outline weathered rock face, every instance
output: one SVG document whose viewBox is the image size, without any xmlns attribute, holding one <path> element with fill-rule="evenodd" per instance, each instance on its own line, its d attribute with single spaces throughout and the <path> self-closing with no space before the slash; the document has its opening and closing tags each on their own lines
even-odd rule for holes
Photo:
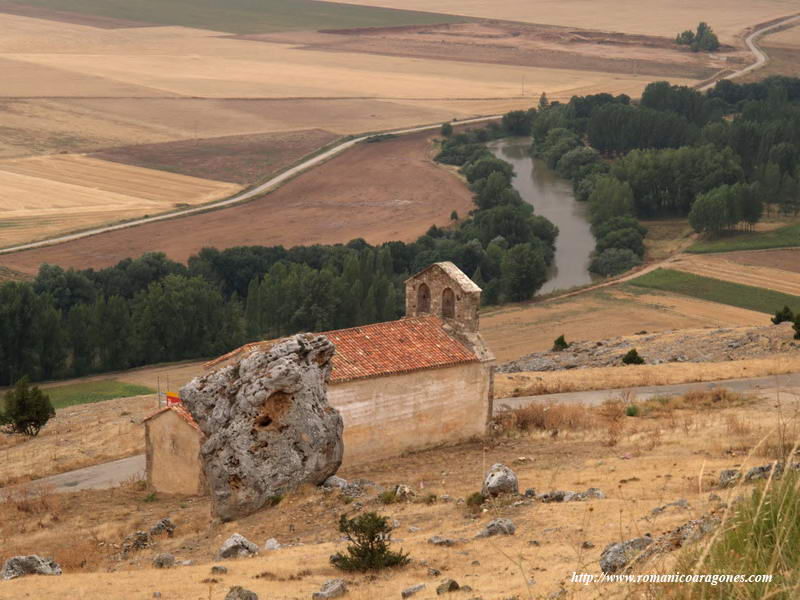
<svg viewBox="0 0 800 600">
<path fill-rule="evenodd" d="M 610 544 L 601 552 L 600 565 L 602 571 L 607 574 L 612 574 L 620 571 L 639 556 L 646 547 L 653 543 L 654 539 L 648 536 L 634 538 L 623 542 Z"/>
<path fill-rule="evenodd" d="M 62 571 L 59 565 L 54 561 L 35 555 L 30 555 L 26 556 L 16 556 L 8 559 L 4 564 L 0 574 L 0 578 L 4 580 L 8 580 L 27 575 L 61 575 Z"/>
<path fill-rule="evenodd" d="M 326 337 L 306 334 L 294 336 L 274 346 L 269 352 L 254 352 L 234 364 L 193 380 L 181 390 L 181 398 L 207 438 L 201 449 L 204 470 L 212 496 L 214 515 L 224 521 L 240 518 L 257 511 L 286 492 L 304 483 L 320 484 L 336 472 L 341 463 L 343 452 L 341 415 L 327 403 L 326 387 L 335 347 Z"/>
</svg>

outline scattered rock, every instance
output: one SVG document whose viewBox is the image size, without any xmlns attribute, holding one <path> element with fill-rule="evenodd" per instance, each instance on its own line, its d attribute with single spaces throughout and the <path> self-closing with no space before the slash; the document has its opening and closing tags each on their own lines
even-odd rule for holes
<svg viewBox="0 0 800 600">
<path fill-rule="evenodd" d="M 427 572 L 429 576 L 436 577 L 440 576 L 442 572 L 438 569 L 429 567 Z"/>
<path fill-rule="evenodd" d="M 137 531 L 125 537 L 121 544 L 121 554 L 123 557 L 135 551 L 147 548 L 152 544 L 152 540 L 150 534 L 144 531 Z"/>
<path fill-rule="evenodd" d="M 696 542 L 715 530 L 721 522 L 718 517 L 711 515 L 705 515 L 698 519 L 692 520 L 659 537 L 636 558 L 636 564 L 644 563 L 654 556 L 670 552 Z"/>
<path fill-rule="evenodd" d="M 407 588 L 401 592 L 401 596 L 403 599 L 408 598 L 425 589 L 426 585 L 421 583 Z"/>
<path fill-rule="evenodd" d="M 322 485 L 329 488 L 335 488 L 344 489 L 348 484 L 347 480 L 344 479 L 335 475 L 332 475 L 325 480 Z"/>
<path fill-rule="evenodd" d="M 721 471 L 720 474 L 719 483 L 720 487 L 727 487 L 733 485 L 741 476 L 741 472 L 736 469 L 727 469 Z"/>
<path fill-rule="evenodd" d="M 341 464 L 343 452 L 341 415 L 328 404 L 326 390 L 335 346 L 324 336 L 301 334 L 274 345 L 268 352 L 256 351 L 228 366 L 194 379 L 181 389 L 181 398 L 207 438 L 201 449 L 201 457 L 212 499 L 212 513 L 224 522 L 249 515 L 272 503 L 286 492 L 304 483 L 321 484 L 336 472 Z"/>
<path fill-rule="evenodd" d="M 449 538 L 436 535 L 431 537 L 426 541 L 430 544 L 440 546 L 452 546 L 457 543 L 455 539 Z"/>
<path fill-rule="evenodd" d="M 150 536 L 153 537 L 166 533 L 167 537 L 173 537 L 175 529 L 174 523 L 168 518 L 163 518 L 156 523 L 149 531 Z"/>
<path fill-rule="evenodd" d="M 215 565 L 211 567 L 211 573 L 214 574 L 219 575 L 225 574 L 229 573 L 227 567 L 219 565 Z"/>
<path fill-rule="evenodd" d="M 590 541 L 584 541 L 582 544 L 582 548 L 585 549 L 591 549 L 595 547 L 595 545 Z"/>
<path fill-rule="evenodd" d="M 258 595 L 255 593 L 240 586 L 231 587 L 229 591 L 225 597 L 225 600 L 258 600 Z"/>
<path fill-rule="evenodd" d="M 348 591 L 343 580 L 339 579 L 334 579 L 326 582 L 321 588 L 319 592 L 314 592 L 312 596 L 312 600 L 325 600 L 342 596 Z"/>
<path fill-rule="evenodd" d="M 252 556 L 258 554 L 259 550 L 258 546 L 237 533 L 235 533 L 223 543 L 218 552 L 217 557 L 225 559 L 230 558 L 236 558 Z"/>
<path fill-rule="evenodd" d="M 441 583 L 437 586 L 436 591 L 437 595 L 441 595 L 447 593 L 459 590 L 460 588 L 459 584 L 455 580 L 451 579 L 446 579 Z"/>
<path fill-rule="evenodd" d="M 783 462 L 778 462 L 754 467 L 750 468 L 744 478 L 745 481 L 751 481 L 768 478 L 773 471 L 772 477 L 780 480 L 786 467 Z M 728 487 L 732 485 L 742 477 L 742 472 L 737 469 L 727 469 L 720 472 L 719 487 Z M 792 470 L 800 470 L 800 463 L 793 463 L 788 466 Z"/>
<path fill-rule="evenodd" d="M 516 474 L 507 466 L 498 463 L 492 466 L 486 475 L 481 493 L 485 497 L 495 497 L 504 494 L 518 494 L 518 480 Z"/>
<path fill-rule="evenodd" d="M 0 573 L 0 579 L 9 580 L 28 575 L 62 575 L 61 567 L 55 561 L 41 557 L 37 555 L 27 555 L 25 556 L 15 556 L 6 560 Z"/>
<path fill-rule="evenodd" d="M 175 566 L 176 560 L 175 556 L 169 553 L 160 553 L 153 558 L 152 563 L 155 568 L 170 568 Z"/>
<path fill-rule="evenodd" d="M 651 510 L 651 515 L 654 516 L 658 515 L 664 512 L 668 509 L 672 507 L 684 509 L 688 509 L 689 505 L 688 500 L 682 498 L 678 500 L 655 508 Z"/>
<path fill-rule="evenodd" d="M 192 560 L 184 560 L 179 563 L 182 566 L 192 566 L 194 565 L 194 561 Z"/>
<path fill-rule="evenodd" d="M 605 494 L 598 488 L 589 488 L 584 492 L 580 492 L 559 490 L 555 490 L 538 496 L 538 500 L 545 503 L 554 502 L 561 502 L 584 501 L 588 499 L 602 499 L 606 498 Z"/>
<path fill-rule="evenodd" d="M 489 522 L 483 530 L 475 536 L 478 538 L 483 538 L 498 535 L 514 535 L 516 530 L 516 526 L 510 519 L 504 518 L 498 518 Z"/>
<path fill-rule="evenodd" d="M 397 500 L 409 500 L 413 498 L 416 494 L 410 486 L 403 484 L 397 484 L 394 490 L 394 494 Z"/>
<path fill-rule="evenodd" d="M 624 568 L 640 554 L 648 546 L 653 543 L 652 537 L 646 536 L 628 540 L 624 542 L 610 544 L 601 552 L 600 565 L 602 571 L 607 574 L 616 573 Z"/>
<path fill-rule="evenodd" d="M 525 497 L 528 498 L 535 498 L 536 496 L 536 492 L 534 488 L 527 488 L 524 493 Z"/>
<path fill-rule="evenodd" d="M 271 538 L 266 541 L 264 548 L 265 550 L 272 551 L 277 550 L 281 548 L 281 544 L 275 538 Z"/>
</svg>

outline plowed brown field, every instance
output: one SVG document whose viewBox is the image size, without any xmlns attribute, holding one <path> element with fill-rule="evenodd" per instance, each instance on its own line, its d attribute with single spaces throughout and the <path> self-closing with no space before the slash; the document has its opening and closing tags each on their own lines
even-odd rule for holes
<svg viewBox="0 0 800 600">
<path fill-rule="evenodd" d="M 138 256 L 147 251 L 164 251 L 172 259 L 182 261 L 206 246 L 221 248 L 245 245 L 292 245 L 345 242 L 361 237 L 372 243 L 394 240 L 414 240 L 433 224 L 446 226 L 453 209 L 463 216 L 474 206 L 471 192 L 451 172 L 430 161 L 430 133 L 402 137 L 378 143 L 361 144 L 314 169 L 299 176 L 274 192 L 245 204 L 201 214 L 114 231 L 53 246 L 0 256 L 0 264 L 33 274 L 43 262 L 80 268 L 109 266 L 129 256 Z"/>
<path fill-rule="evenodd" d="M 752 258 L 763 252 L 746 252 L 719 256 L 697 255 L 688 255 L 677 258 L 669 267 L 698 275 L 734 282 L 755 287 L 770 289 L 800 296 L 800 272 L 796 262 L 792 264 L 793 268 L 789 270 L 778 268 L 783 262 L 792 263 L 792 258 L 796 259 L 800 257 L 800 253 L 795 252 L 794 256 L 785 253 L 776 257 L 763 259 L 768 264 L 758 264 L 758 258 Z"/>
</svg>

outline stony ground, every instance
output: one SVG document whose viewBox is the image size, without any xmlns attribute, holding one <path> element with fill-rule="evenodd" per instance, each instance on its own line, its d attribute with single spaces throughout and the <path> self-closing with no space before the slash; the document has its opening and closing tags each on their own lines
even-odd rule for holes
<svg viewBox="0 0 800 600">
<path fill-rule="evenodd" d="M 686 330 L 653 334 L 642 331 L 639 335 L 619 337 L 598 341 L 573 341 L 565 350 L 533 353 L 516 360 L 504 363 L 497 368 L 500 373 L 507 373 L 526 371 L 552 371 L 581 368 L 620 366 L 624 355 L 634 348 L 647 364 L 723 362 L 767 357 L 800 349 L 800 341 L 793 339 L 794 332 L 790 323 L 767 326 Z"/>
</svg>

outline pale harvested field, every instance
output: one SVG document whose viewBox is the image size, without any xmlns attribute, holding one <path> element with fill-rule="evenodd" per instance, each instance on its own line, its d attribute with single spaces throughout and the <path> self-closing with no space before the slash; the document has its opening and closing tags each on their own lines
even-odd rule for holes
<svg viewBox="0 0 800 600">
<path fill-rule="evenodd" d="M 699 21 L 707 21 L 725 42 L 731 43 L 741 31 L 753 25 L 799 12 L 794 0 L 755 0 L 733 6 L 729 0 L 710 0 L 703 2 L 686 2 L 682 0 L 603 0 L 540 0 L 534 3 L 527 0 L 496 0 L 490 3 L 483 0 L 352 0 L 346 3 L 413 10 L 427 10 L 480 18 L 490 18 L 553 25 L 662 36 L 674 38 L 677 33 L 696 26 Z"/>
<path fill-rule="evenodd" d="M 345 479 L 364 477 L 387 487 L 407 483 L 421 498 L 430 493 L 461 499 L 478 490 L 487 467 L 497 461 L 509 465 L 517 472 L 521 491 L 532 486 L 536 491 L 602 489 L 607 499 L 567 503 L 492 503 L 484 514 L 472 515 L 456 502 L 405 502 L 383 506 L 370 497 L 364 506 L 398 521 L 394 545 L 409 552 L 414 560 L 408 567 L 375 574 L 342 574 L 329 565 L 329 555 L 345 548 L 335 527 L 339 515 L 359 512 L 337 495 L 309 488 L 289 494 L 278 506 L 226 525 L 210 521 L 208 499 L 157 495 L 154 502 L 143 502 L 148 492 L 136 485 L 50 497 L 23 513 L 14 502 L 0 504 L 0 532 L 4 540 L 3 557 L 36 552 L 55 558 L 66 570 L 61 577 L 32 577 L 3 582 L 0 598 L 42 597 L 123 600 L 152 597 L 154 591 L 174 600 L 223 599 L 231 586 L 241 585 L 265 598 L 309 598 L 328 578 L 345 577 L 353 600 L 399 599 L 401 590 L 420 582 L 427 585 L 420 598 L 435 598 L 435 588 L 446 576 L 473 588 L 473 592 L 451 594 L 455 598 L 547 597 L 565 586 L 567 599 L 622 597 L 635 590 L 622 586 L 585 586 L 568 581 L 573 571 L 599 573 L 598 560 L 605 545 L 651 532 L 655 537 L 713 509 L 708 494 L 717 492 L 726 501 L 750 491 L 751 485 L 721 491 L 715 487 L 720 469 L 761 465 L 774 457 L 759 447 L 751 458 L 746 454 L 778 425 L 774 397 L 746 401 L 738 407 L 669 410 L 659 416 L 635 418 L 606 416 L 574 409 L 571 414 L 583 416 L 580 427 L 559 426 L 557 437 L 549 431 L 511 432 L 494 439 L 429 451 L 340 471 Z M 148 528 L 167 515 L 177 524 L 174 538 L 160 538 L 155 545 L 118 562 L 111 557 L 126 534 Z M 237 531 L 261 546 L 271 536 L 287 547 L 249 559 L 217 561 L 212 557 L 223 541 Z M 472 539 L 489 520 L 499 517 L 513 518 L 517 535 L 502 538 Z M 159 552 L 173 552 L 179 560 L 195 560 L 192 566 L 160 570 L 151 568 L 151 558 Z M 641 572 L 672 573 L 674 555 L 649 563 Z M 432 546 L 425 541 L 434 534 L 465 539 L 450 548 Z M 781 408 L 784 416 L 797 413 L 797 397 L 783 394 Z M 654 516 L 651 510 L 681 498 L 688 500 L 688 509 L 669 508 Z M 227 575 L 210 575 L 212 564 L 226 564 Z M 428 566 L 441 570 L 440 577 L 429 576 Z M 796 418 L 788 420 L 792 432 L 797 430 Z M 534 579 L 528 595 L 527 579 Z"/>
<path fill-rule="evenodd" d="M 433 225 L 448 226 L 453 209 L 463 216 L 474 207 L 471 191 L 452 172 L 432 162 L 429 133 L 401 137 L 373 144 L 360 144 L 314 169 L 300 175 L 275 191 L 252 201 L 228 208 L 105 233 L 52 246 L 1 256 L 0 264 L 28 273 L 36 273 L 43 262 L 78 268 L 110 266 L 127 257 L 138 256 L 149 251 L 164 251 L 172 260 L 183 261 L 206 246 L 222 248 L 245 245 L 300 245 L 342 243 L 361 237 L 372 244 L 395 240 L 413 241 Z"/>
<path fill-rule="evenodd" d="M 603 290 L 582 294 L 562 300 L 544 301 L 540 303 L 518 304 L 485 311 L 481 316 L 481 332 L 500 363 L 532 352 L 549 350 L 557 337 L 564 334 L 567 340 L 596 340 L 624 335 L 631 335 L 641 331 L 654 332 L 690 328 L 766 324 L 767 316 L 756 312 L 666 293 L 639 294 L 633 295 L 613 287 Z"/>
<path fill-rule="evenodd" d="M 56 155 L 52 156 L 0 161 L 0 246 L 9 246 L 22 242 L 148 213 L 152 214 L 172 210 L 178 205 L 200 204 L 231 195 L 240 189 L 240 185 L 203 179 L 94 159 L 82 156 Z"/>
<path fill-rule="evenodd" d="M 738 264 L 759 267 L 765 267 L 780 270 L 784 272 L 789 271 L 795 273 L 800 273 L 800 248 L 787 248 L 781 249 L 760 251 L 742 252 L 735 252 L 725 253 L 725 259 Z"/>
<path fill-rule="evenodd" d="M 758 252 L 715 255 L 683 255 L 677 258 L 670 264 L 671 268 L 699 275 L 756 287 L 771 289 L 800 297 L 800 274 L 797 261 L 800 254 L 796 251 L 780 251 L 780 253 L 759 261 Z M 788 270 L 783 269 L 783 262 L 788 266 Z"/>
</svg>

